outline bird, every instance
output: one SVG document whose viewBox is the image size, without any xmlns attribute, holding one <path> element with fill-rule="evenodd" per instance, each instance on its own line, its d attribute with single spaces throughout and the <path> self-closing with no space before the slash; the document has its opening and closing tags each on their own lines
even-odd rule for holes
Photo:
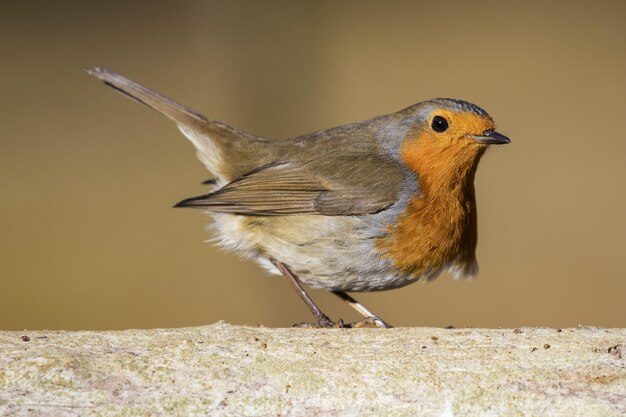
<svg viewBox="0 0 626 417">
<path fill-rule="evenodd" d="M 213 177 L 203 183 L 211 188 L 206 193 L 180 201 L 174 207 L 203 209 L 212 219 L 213 241 L 223 248 L 255 261 L 271 273 L 284 276 L 311 310 L 316 322 L 299 325 L 317 327 L 392 326 L 352 297 L 348 292 L 367 292 L 395 289 L 417 281 L 431 281 L 447 269 L 455 278 L 468 278 L 477 274 L 477 217 L 474 181 L 479 161 L 489 146 L 510 143 L 510 139 L 497 131 L 492 117 L 479 106 L 460 99 L 437 98 L 419 102 L 396 112 L 287 139 L 272 139 L 254 135 L 207 117 L 106 68 L 94 67 L 85 70 L 117 91 L 170 118 L 196 149 L 198 158 Z M 358 311 L 364 319 L 353 323 L 334 321 L 321 311 L 304 289 L 303 284 L 332 292 Z"/>
</svg>

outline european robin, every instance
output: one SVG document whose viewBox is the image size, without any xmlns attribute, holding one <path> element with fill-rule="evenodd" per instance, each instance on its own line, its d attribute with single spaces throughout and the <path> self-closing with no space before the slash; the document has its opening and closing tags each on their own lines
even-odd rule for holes
<svg viewBox="0 0 626 417">
<path fill-rule="evenodd" d="M 355 326 L 371 323 L 384 327 L 390 326 L 345 292 L 376 291 L 397 288 L 419 280 L 433 280 L 446 268 L 456 278 L 474 276 L 478 269 L 475 253 L 477 242 L 477 222 L 474 181 L 479 160 L 489 145 L 510 143 L 509 139 L 496 131 L 493 120 L 485 110 L 469 102 L 444 97 L 421 102 L 394 113 L 285 140 L 273 140 L 252 135 L 204 116 L 107 69 L 93 68 L 86 71 L 118 91 L 161 113 L 172 120 L 196 148 L 198 157 L 214 178 L 204 182 L 212 188 L 209 193 L 183 200 L 174 206 L 204 209 L 213 219 L 212 228 L 218 245 L 254 260 L 272 273 L 284 275 L 311 309 L 320 327 Z M 303 289 L 301 283 L 333 292 L 365 316 L 362 321 L 348 325 L 339 320 L 336 324 L 319 309 Z"/>
</svg>

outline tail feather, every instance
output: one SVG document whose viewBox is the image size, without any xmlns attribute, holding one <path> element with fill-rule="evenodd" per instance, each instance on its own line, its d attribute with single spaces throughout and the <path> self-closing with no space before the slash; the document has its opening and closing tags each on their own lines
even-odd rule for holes
<svg viewBox="0 0 626 417">
<path fill-rule="evenodd" d="M 205 166 L 216 177 L 216 184 L 221 184 L 231 180 L 241 174 L 249 171 L 255 166 L 250 166 L 258 161 L 263 162 L 271 156 L 266 145 L 267 140 L 244 132 L 221 122 L 209 119 L 202 115 L 121 75 L 102 67 L 86 68 L 87 73 L 103 81 L 107 85 L 124 95 L 164 115 L 176 123 L 180 131 L 187 137 L 197 150 L 197 156 Z"/>
<path fill-rule="evenodd" d="M 130 80 L 123 76 L 105 68 L 97 67 L 86 69 L 87 73 L 98 78 L 117 91 L 128 97 L 133 99 L 161 113 L 175 122 L 187 126 L 193 126 L 204 125 L 209 121 L 206 117 L 186 107 L 143 86 Z"/>
</svg>

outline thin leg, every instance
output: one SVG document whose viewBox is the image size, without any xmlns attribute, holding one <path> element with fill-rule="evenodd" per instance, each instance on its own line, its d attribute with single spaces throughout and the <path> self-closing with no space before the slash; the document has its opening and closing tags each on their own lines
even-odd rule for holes
<svg viewBox="0 0 626 417">
<path fill-rule="evenodd" d="M 290 271 L 286 265 L 281 262 L 274 260 L 270 260 L 288 280 L 301 298 L 307 305 L 316 319 L 319 326 L 322 327 L 335 327 L 337 324 L 331 320 L 328 316 L 324 314 L 304 290 L 297 277 Z"/>
<path fill-rule="evenodd" d="M 361 327 L 357 325 L 363 321 L 363 325 L 372 323 L 379 327 L 385 328 L 389 328 L 394 327 L 387 323 L 379 317 L 373 314 L 373 313 L 347 293 L 339 291 L 333 291 L 333 295 L 334 294 L 340 298 L 345 301 L 353 308 L 366 318 L 360 322 L 355 323 L 355 327 Z"/>
</svg>

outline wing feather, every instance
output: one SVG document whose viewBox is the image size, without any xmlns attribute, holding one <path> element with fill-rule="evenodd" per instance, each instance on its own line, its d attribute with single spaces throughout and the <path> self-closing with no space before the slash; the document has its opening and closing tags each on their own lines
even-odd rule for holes
<svg viewBox="0 0 626 417">
<path fill-rule="evenodd" d="M 345 215 L 359 215 L 376 213 L 387 208 L 396 202 L 403 177 L 402 171 L 393 164 L 380 158 L 367 157 L 368 161 L 359 160 L 333 161 L 334 167 L 341 166 L 338 170 L 330 171 L 324 167 L 309 165 L 303 166 L 288 162 L 267 164 L 227 184 L 215 192 L 183 200 L 175 207 L 190 207 L 219 212 L 249 215 L 270 216 L 306 214 Z M 324 176 L 319 172 L 331 172 Z"/>
</svg>

